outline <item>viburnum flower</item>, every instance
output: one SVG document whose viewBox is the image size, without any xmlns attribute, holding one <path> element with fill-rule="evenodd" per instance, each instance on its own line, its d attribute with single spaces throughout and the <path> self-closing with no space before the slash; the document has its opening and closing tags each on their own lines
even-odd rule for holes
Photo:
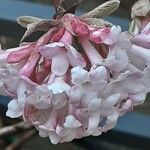
<svg viewBox="0 0 150 150">
<path fill-rule="evenodd" d="M 139 105 L 143 103 L 148 92 L 150 92 L 149 64 L 150 56 L 148 39 L 149 37 L 149 24 L 137 35 L 129 37 L 127 32 L 122 32 L 120 26 L 104 24 L 99 26 L 94 22 L 89 22 L 85 15 L 78 17 L 67 12 L 55 18 L 54 25 L 41 37 L 36 42 L 21 44 L 18 48 L 8 49 L 0 52 L 0 79 L 1 83 L 0 88 L 1 95 L 10 96 L 14 99 L 9 102 L 6 115 L 12 118 L 23 117 L 24 121 L 33 125 L 38 130 L 41 137 L 49 137 L 53 144 L 72 141 L 72 140 L 92 135 L 97 136 L 115 127 L 120 116 L 133 109 L 134 106 Z M 106 10 L 105 5 L 111 7 L 112 2 L 118 7 L 119 2 L 114 0 L 107 3 L 103 6 Z M 90 17 L 98 16 L 92 12 L 87 15 Z M 138 64 L 137 58 L 141 60 Z M 96 20 L 101 24 L 101 20 Z M 26 35 L 30 34 L 27 31 Z M 141 39 L 143 42 L 141 46 Z"/>
</svg>

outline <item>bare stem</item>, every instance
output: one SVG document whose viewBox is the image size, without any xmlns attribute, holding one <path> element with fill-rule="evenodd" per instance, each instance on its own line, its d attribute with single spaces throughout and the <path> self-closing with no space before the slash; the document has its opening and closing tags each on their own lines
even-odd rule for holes
<svg viewBox="0 0 150 150">
<path fill-rule="evenodd" d="M 150 103 L 148 102 L 147 102 L 139 106 L 138 106 L 135 107 L 135 111 L 136 110 L 142 109 L 140 110 L 144 109 L 142 110 L 146 110 L 150 109 Z"/>
<path fill-rule="evenodd" d="M 0 129 L 0 138 L 1 138 L 8 135 L 17 133 L 18 132 L 26 130 L 33 128 L 34 127 L 30 125 L 23 122 L 22 122 L 12 125 L 1 128 Z"/>
<path fill-rule="evenodd" d="M 56 10 L 60 5 L 61 7 L 61 5 L 63 1 L 64 0 L 52 0 L 52 2 Z"/>
<path fill-rule="evenodd" d="M 29 140 L 36 134 L 36 130 L 32 129 L 34 130 L 29 130 L 29 131 L 20 136 L 19 137 L 16 141 L 7 147 L 6 150 L 16 150 L 22 147 L 23 143 L 24 144 Z"/>
</svg>

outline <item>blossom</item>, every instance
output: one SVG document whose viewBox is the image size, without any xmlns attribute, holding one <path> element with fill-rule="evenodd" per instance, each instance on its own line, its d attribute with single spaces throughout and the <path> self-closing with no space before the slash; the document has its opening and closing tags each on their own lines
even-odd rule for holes
<svg viewBox="0 0 150 150">
<path fill-rule="evenodd" d="M 65 32 L 63 36 L 62 37 L 59 42 L 49 43 L 51 44 L 46 45 L 40 49 L 40 53 L 43 54 L 41 55 L 48 59 L 52 59 L 52 72 L 59 76 L 63 75 L 67 72 L 69 65 L 76 66 L 81 65 L 79 66 L 85 67 L 86 64 L 83 58 L 79 52 L 77 52 L 75 48 L 71 46 L 72 42 L 72 37 L 71 33 L 68 32 L 70 31 L 65 30 Z M 58 63 L 61 61 L 61 64 Z"/>
<path fill-rule="evenodd" d="M 149 49 L 150 47 L 150 23 L 148 23 L 144 29 L 140 32 L 140 34 L 135 35 L 133 39 L 132 38 L 132 43 L 136 45 L 141 46 L 141 47 Z"/>
<path fill-rule="evenodd" d="M 13 98 L 8 105 L 7 116 L 12 118 L 21 117 L 27 122 L 35 126 L 41 137 L 49 137 L 52 143 L 54 144 L 72 141 L 72 140 L 92 135 L 97 136 L 115 127 L 120 116 L 131 110 L 135 106 L 143 103 L 147 94 L 150 90 L 149 84 L 150 80 L 149 75 L 149 58 L 150 58 L 148 38 L 149 38 L 149 24 L 143 29 L 139 35 L 135 35 L 131 40 L 128 36 L 127 32 L 122 32 L 120 26 L 114 25 L 110 27 L 95 27 L 83 21 L 83 19 L 72 14 L 65 14 L 61 19 L 62 24 L 58 27 L 53 27 L 46 33 L 36 41 L 32 43 L 28 43 L 19 47 L 0 52 L 0 84 L 0 91 L 2 95 L 10 96 Z M 136 60 L 140 58 L 140 63 Z"/>
</svg>

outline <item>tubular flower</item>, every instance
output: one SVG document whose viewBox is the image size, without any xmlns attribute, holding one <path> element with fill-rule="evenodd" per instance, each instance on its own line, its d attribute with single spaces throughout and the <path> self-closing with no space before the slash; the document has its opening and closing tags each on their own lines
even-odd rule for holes
<svg viewBox="0 0 150 150">
<path fill-rule="evenodd" d="M 56 144 L 60 142 L 67 142 L 90 135 L 97 136 L 113 128 L 117 123 L 119 117 L 129 111 L 135 106 L 143 103 L 147 94 L 150 90 L 148 86 L 150 82 L 149 73 L 149 64 L 150 56 L 148 40 L 149 36 L 149 25 L 130 41 L 126 33 L 121 31 L 121 27 L 113 25 L 112 27 L 96 27 L 71 14 L 65 14 L 61 19 L 62 24 L 58 28 L 53 27 L 45 34 L 36 41 L 32 43 L 28 43 L 19 47 L 5 50 L 0 52 L 0 79 L 1 83 L 0 88 L 1 95 L 10 96 L 14 99 L 9 102 L 6 115 L 12 118 L 21 117 L 27 122 L 35 126 L 41 137 L 49 137 L 52 143 Z M 140 59 L 140 63 L 136 62 L 136 58 Z M 143 43 L 139 42 L 143 39 Z"/>
</svg>

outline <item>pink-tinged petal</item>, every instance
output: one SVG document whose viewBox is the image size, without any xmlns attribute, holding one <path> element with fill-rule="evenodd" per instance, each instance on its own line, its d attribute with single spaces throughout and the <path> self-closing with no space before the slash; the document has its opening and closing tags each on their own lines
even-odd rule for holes
<svg viewBox="0 0 150 150">
<path fill-rule="evenodd" d="M 50 91 L 48 90 L 47 85 L 40 85 L 42 86 L 38 86 L 36 90 L 36 94 L 47 96 L 51 95 Z"/>
<path fill-rule="evenodd" d="M 88 81 L 88 72 L 80 67 L 79 65 L 78 67 L 74 67 L 71 71 L 71 77 L 72 79 L 71 80 L 73 84 L 77 85 L 81 85 Z"/>
<path fill-rule="evenodd" d="M 84 59 L 80 53 L 78 52 L 77 51 L 75 48 L 70 45 L 66 44 L 65 47 L 68 51 L 66 55 L 67 55 L 70 65 L 74 67 L 77 66 L 85 67 L 86 65 L 86 63 Z"/>
<path fill-rule="evenodd" d="M 120 111 L 121 114 L 119 115 L 122 115 L 131 110 L 132 108 L 132 102 L 129 98 L 123 105 Z"/>
<path fill-rule="evenodd" d="M 76 132 L 77 128 L 76 129 L 72 129 L 72 130 L 68 128 L 57 126 L 56 130 L 57 134 L 61 137 L 60 142 L 61 143 L 65 142 L 69 142 L 73 140 L 76 136 Z"/>
<path fill-rule="evenodd" d="M 101 102 L 102 102 L 101 98 L 97 98 L 93 100 L 92 100 L 89 104 L 88 108 L 89 112 L 99 111 L 100 110 Z"/>
<path fill-rule="evenodd" d="M 149 49 L 150 47 L 150 23 L 148 23 L 145 28 L 141 31 L 141 33 L 134 36 L 136 37 L 132 38 L 132 43 L 139 46 Z"/>
<path fill-rule="evenodd" d="M 129 41 L 129 40 L 126 36 L 126 32 L 121 33 L 121 27 L 119 26 L 114 26 L 116 25 L 112 26 L 110 32 L 108 36 L 105 36 L 107 37 L 103 40 L 103 44 L 104 43 L 108 45 L 112 45 L 116 43 L 118 46 L 119 44 L 119 47 L 127 49 L 126 48 L 130 49 L 128 48 L 130 47 L 128 47 L 130 42 Z"/>
<path fill-rule="evenodd" d="M 65 28 L 60 28 L 58 29 L 53 32 L 52 32 L 51 36 L 52 36 L 50 40 L 50 42 L 59 42 L 62 37 L 63 36 L 65 32 Z"/>
<path fill-rule="evenodd" d="M 5 50 L 0 50 L 0 63 L 4 63 L 5 62 L 6 63 L 7 62 L 7 58 L 9 55 L 10 54 L 14 52 L 16 52 L 29 46 L 24 46 L 22 47 L 18 47 Z"/>
<path fill-rule="evenodd" d="M 40 48 L 39 50 L 42 56 L 47 59 L 52 59 L 52 57 L 53 57 L 57 54 L 62 51 L 62 49 L 64 46 L 64 44 L 60 42 L 53 42 L 55 43 L 51 43 Z"/>
<path fill-rule="evenodd" d="M 109 37 L 110 32 L 110 28 L 106 27 L 105 28 L 99 29 L 93 32 L 90 37 L 91 41 L 93 41 L 98 44 L 103 43 L 103 42 L 105 39 L 105 37 L 106 39 L 108 35 Z"/>
<path fill-rule="evenodd" d="M 128 52 L 131 53 L 131 57 L 133 55 L 137 57 L 138 58 L 143 61 L 144 64 L 149 65 L 150 57 L 150 50 L 145 48 L 140 47 L 135 45 L 133 45 L 131 50 Z"/>
<path fill-rule="evenodd" d="M 27 62 L 23 68 L 19 71 L 20 74 L 27 77 L 30 77 L 33 71 L 36 66 L 37 63 L 40 58 L 40 54 L 39 54 L 36 52 L 32 52 L 32 53 L 29 58 Z"/>
<path fill-rule="evenodd" d="M 22 67 L 26 64 L 27 60 L 22 60 L 24 61 L 21 61 L 17 63 L 7 63 L 6 65 L 7 69 L 10 68 L 18 72 Z"/>
<path fill-rule="evenodd" d="M 111 115 L 107 117 L 107 121 L 108 125 L 110 123 L 116 123 L 116 121 L 117 121 L 119 116 L 118 116 L 117 112 L 116 114 Z"/>
<path fill-rule="evenodd" d="M 132 101 L 132 104 L 136 106 L 136 105 L 140 105 L 140 104 L 144 103 L 145 100 L 147 95 L 145 92 L 140 92 L 142 93 L 137 93 L 139 94 L 129 96 L 129 97 Z"/>
<path fill-rule="evenodd" d="M 52 84 L 48 85 L 48 89 L 52 91 L 54 95 L 55 94 L 61 94 L 65 92 L 68 96 L 69 95 L 70 87 L 71 86 L 66 83 L 60 78 L 56 78 L 54 82 Z"/>
<path fill-rule="evenodd" d="M 65 32 L 61 39 L 60 38 L 60 42 L 61 42 L 65 44 L 71 45 L 72 43 L 73 37 L 71 33 L 67 30 L 65 30 Z"/>
<path fill-rule="evenodd" d="M 77 36 L 81 37 L 85 38 L 83 37 L 88 37 L 88 36 L 90 32 L 89 28 L 88 28 L 87 24 L 83 23 L 85 22 L 80 21 L 80 19 L 74 19 L 71 21 L 71 25 L 74 32 Z"/>
<path fill-rule="evenodd" d="M 122 49 L 125 50 L 130 50 L 132 48 L 132 44 L 130 40 L 131 36 L 130 38 L 131 34 L 130 36 L 128 32 L 124 32 L 122 33 L 121 33 L 119 38 L 116 44 Z"/>
<path fill-rule="evenodd" d="M 48 76 L 49 77 L 51 65 L 51 61 L 47 59 L 43 59 L 45 60 L 40 64 L 39 63 L 36 69 L 36 79 L 35 79 L 38 84 L 44 83 L 45 79 L 46 81 Z"/>
<path fill-rule="evenodd" d="M 22 79 L 26 84 L 28 90 L 32 91 L 36 91 L 35 90 L 38 85 L 38 84 L 32 81 L 28 78 L 24 76 L 22 76 L 20 77 L 19 75 L 19 80 L 20 78 L 22 82 Z"/>
<path fill-rule="evenodd" d="M 113 114 L 107 117 L 106 124 L 104 127 L 104 131 L 106 131 L 111 129 L 115 127 L 116 126 L 119 115 L 120 114 L 117 113 Z"/>
<path fill-rule="evenodd" d="M 104 93 L 107 95 L 109 94 L 110 96 L 110 94 L 119 93 L 121 97 L 119 98 L 124 99 L 128 98 L 129 94 L 129 93 L 134 94 L 135 94 L 145 91 L 145 86 L 141 84 L 141 78 L 142 80 L 141 74 L 135 73 L 136 74 L 131 74 L 131 72 L 127 71 L 127 72 L 120 74 L 120 76 L 116 79 L 118 80 L 115 80 L 109 83 L 105 89 Z"/>
<path fill-rule="evenodd" d="M 53 34 L 54 32 L 54 35 L 56 31 L 57 32 L 56 28 L 49 28 L 51 29 L 38 39 L 36 46 L 36 48 L 42 47 L 43 46 L 50 42 L 56 42 L 52 40 Z M 61 37 L 60 36 L 60 38 L 61 38 Z M 58 40 L 59 40 L 59 39 L 58 38 Z"/>
<path fill-rule="evenodd" d="M 103 59 L 96 49 L 94 47 L 89 41 L 85 39 L 81 39 L 80 41 L 83 48 L 90 61 L 92 65 L 99 64 L 103 61 Z"/>
<path fill-rule="evenodd" d="M 149 35 L 143 34 L 138 34 L 140 35 L 136 35 L 132 40 L 132 43 L 139 46 L 146 48 L 150 48 L 150 33 Z"/>
<path fill-rule="evenodd" d="M 4 80 L 4 86 L 7 91 L 13 94 L 16 94 L 17 89 L 19 85 L 20 80 L 18 79 L 20 78 L 15 77 L 9 78 L 8 76 L 8 78 Z M 10 83 L 11 83 L 11 84 L 10 85 Z"/>
<path fill-rule="evenodd" d="M 74 15 L 72 14 L 68 14 L 68 13 L 64 15 L 62 19 L 63 23 L 63 26 L 73 35 L 75 35 L 74 31 L 73 31 L 71 23 L 72 21 L 73 20 L 78 18 Z"/>
<path fill-rule="evenodd" d="M 98 127 L 97 128 L 96 127 L 94 131 L 94 128 L 91 133 L 89 131 L 90 135 L 95 136 L 100 136 L 102 133 L 101 129 Z"/>
<path fill-rule="evenodd" d="M 150 83 L 149 85 L 150 81 L 150 68 L 146 67 L 143 72 L 144 73 L 143 80 L 142 78 L 143 83 L 146 88 L 147 93 L 149 93 L 150 91 Z"/>
<path fill-rule="evenodd" d="M 89 121 L 88 128 L 87 132 L 93 132 L 93 128 L 94 130 L 98 125 L 100 121 L 100 109 L 102 100 L 99 98 L 92 100 L 90 103 L 88 108 L 89 112 Z"/>
<path fill-rule="evenodd" d="M 61 54 L 59 54 L 53 57 L 52 60 L 52 64 L 51 69 L 53 73 L 59 76 L 60 76 L 64 75 L 67 71 L 69 66 L 68 60 L 65 54 L 63 53 Z"/>
<path fill-rule="evenodd" d="M 96 127 L 97 128 L 98 127 L 100 120 L 100 112 L 98 111 L 96 111 L 92 113 L 89 117 L 89 122 L 87 132 L 91 134 L 92 134 Z"/>
<path fill-rule="evenodd" d="M 102 80 L 97 82 L 95 81 L 94 80 L 93 84 L 91 84 L 91 89 L 97 92 L 102 93 L 100 92 L 105 91 L 103 90 L 107 87 L 108 81 L 104 80 Z"/>
<path fill-rule="evenodd" d="M 49 117 L 45 123 L 39 126 L 40 129 L 47 131 L 55 131 L 58 121 L 59 110 L 58 110 L 54 108 L 50 111 L 52 112 L 49 112 Z"/>
<path fill-rule="evenodd" d="M 77 128 L 83 125 L 73 116 L 71 115 L 70 115 L 65 118 L 65 122 L 64 125 L 63 123 L 64 127 L 72 129 Z"/>
<path fill-rule="evenodd" d="M 104 63 L 104 65 L 108 67 L 112 72 L 118 72 L 118 73 L 127 67 L 129 63 L 129 59 L 127 54 L 125 50 L 123 50 L 119 47 L 116 45 L 117 46 L 112 46 L 114 47 L 110 48 L 109 53 Z"/>
<path fill-rule="evenodd" d="M 103 36 L 102 38 L 101 33 L 98 29 L 98 31 L 94 31 L 90 36 L 90 40 L 96 42 L 94 43 L 99 44 L 103 42 Z"/>
<path fill-rule="evenodd" d="M 115 40 L 116 42 L 118 40 L 121 33 L 121 27 L 119 26 L 114 26 L 116 25 L 112 26 L 111 31 L 112 36 Z"/>
<path fill-rule="evenodd" d="M 39 133 L 40 137 L 45 138 L 49 136 L 47 131 L 44 131 L 40 130 Z"/>
<path fill-rule="evenodd" d="M 23 109 L 24 108 L 26 96 L 25 91 L 26 93 L 26 85 L 24 81 L 20 82 L 20 83 L 17 89 L 18 105 Z"/>
<path fill-rule="evenodd" d="M 150 21 L 141 32 L 143 34 L 149 34 L 150 36 Z"/>
<path fill-rule="evenodd" d="M 3 79 L 0 79 L 0 95 L 14 97 L 12 96 L 17 96 L 7 90 L 5 85 Z"/>
<path fill-rule="evenodd" d="M 106 37 L 103 41 L 104 44 L 109 45 L 113 45 L 116 41 L 114 37 L 113 38 L 112 34 L 109 34 L 108 37 Z"/>
<path fill-rule="evenodd" d="M 52 73 L 49 75 L 48 84 L 54 83 L 52 82 L 56 79 L 56 75 L 53 73 Z"/>
<path fill-rule="evenodd" d="M 83 94 L 83 92 L 82 87 L 78 86 L 73 86 L 70 91 L 70 96 L 69 103 L 74 104 L 75 104 L 75 105 L 80 103 L 81 98 Z"/>
<path fill-rule="evenodd" d="M 10 53 L 7 58 L 7 63 L 16 63 L 23 60 L 27 59 L 30 55 L 35 46 L 36 45 L 28 45 L 30 46 L 26 46 L 19 50 L 20 51 L 15 51 Z"/>
<path fill-rule="evenodd" d="M 22 111 L 23 111 L 19 105 L 16 99 L 11 100 L 8 104 L 8 109 L 6 113 L 6 117 L 7 116 L 11 118 L 16 118 L 21 116 L 22 115 Z"/>
<path fill-rule="evenodd" d="M 103 107 L 110 107 L 116 105 L 120 100 L 120 94 L 114 94 L 110 96 L 105 100 L 103 102 Z"/>
<path fill-rule="evenodd" d="M 28 97 L 27 96 L 26 102 L 38 109 L 46 109 L 50 107 L 51 105 L 51 96 L 49 97 L 44 96 L 46 95 L 32 95 Z"/>
<path fill-rule="evenodd" d="M 36 128 L 37 126 L 39 131 L 39 127 L 40 125 L 45 123 L 49 118 L 50 111 L 49 109 L 43 110 L 36 109 L 34 106 L 30 105 L 29 106 L 26 102 L 25 108 L 24 106 L 23 117 L 24 121 L 32 124 L 36 126 Z"/>
<path fill-rule="evenodd" d="M 94 83 L 97 83 L 101 81 L 106 79 L 107 75 L 107 71 L 105 67 L 104 66 L 101 66 L 97 67 L 92 67 L 89 73 L 89 80 Z"/>
<path fill-rule="evenodd" d="M 88 82 L 86 83 L 83 85 L 82 84 L 83 88 L 83 93 L 84 91 L 83 96 L 81 100 L 81 103 L 80 104 L 84 107 L 88 107 L 89 103 L 91 103 L 91 101 L 98 97 L 98 92 L 94 89 L 92 88 L 94 87 L 91 87 L 92 84 Z"/>
<path fill-rule="evenodd" d="M 65 92 L 64 92 L 60 94 L 56 94 L 52 96 L 52 103 L 55 108 L 59 109 L 63 107 L 63 106 L 67 104 L 68 100 L 68 98 Z"/>
<path fill-rule="evenodd" d="M 54 132 L 50 132 L 49 134 L 49 138 L 52 144 L 58 144 L 60 140 L 60 137 Z"/>
<path fill-rule="evenodd" d="M 37 87 L 36 92 L 31 95 L 28 96 L 26 100 L 26 102 L 38 109 L 46 109 L 50 107 L 51 105 L 52 94 L 51 91 L 49 91 L 46 85 L 42 85 L 42 86 Z"/>
</svg>

